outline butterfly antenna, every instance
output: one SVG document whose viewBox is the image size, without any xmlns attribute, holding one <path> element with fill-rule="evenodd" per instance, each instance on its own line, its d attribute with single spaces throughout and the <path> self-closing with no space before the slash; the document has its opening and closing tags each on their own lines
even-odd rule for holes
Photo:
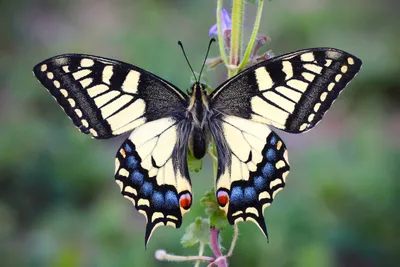
<svg viewBox="0 0 400 267">
<path fill-rule="evenodd" d="M 184 49 L 181 41 L 178 41 L 178 44 L 181 48 L 185 58 L 191 70 L 193 75 L 196 82 L 198 82 L 198 81 L 192 67 L 191 66 L 188 59 Z"/>
<path fill-rule="evenodd" d="M 200 80 L 202 72 L 206 62 L 210 49 L 212 43 L 216 41 L 215 38 L 212 38 L 209 43 L 205 58 L 199 75 L 199 80 Z"/>
</svg>

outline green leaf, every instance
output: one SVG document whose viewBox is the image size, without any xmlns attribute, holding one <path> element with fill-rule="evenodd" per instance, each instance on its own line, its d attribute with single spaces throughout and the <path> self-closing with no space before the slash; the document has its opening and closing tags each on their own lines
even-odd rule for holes
<svg viewBox="0 0 400 267">
<path fill-rule="evenodd" d="M 201 243 L 205 245 L 209 244 L 210 223 L 208 219 L 199 217 L 197 219 L 186 228 L 184 236 L 181 239 L 181 243 L 185 248 L 192 247 L 199 243 Z"/>
<path fill-rule="evenodd" d="M 229 226 L 226 215 L 224 210 L 219 210 L 210 215 L 210 225 L 214 226 L 217 229 L 222 230 Z"/>
<path fill-rule="evenodd" d="M 191 151 L 189 149 L 188 154 L 188 165 L 190 172 L 199 172 L 202 168 L 202 159 L 196 159 L 193 155 Z"/>
<path fill-rule="evenodd" d="M 215 192 L 214 188 L 207 192 L 206 192 L 205 196 L 200 200 L 201 205 L 205 207 L 205 212 L 208 217 L 209 215 L 210 221 L 210 226 L 212 226 L 218 229 L 218 230 L 222 230 L 228 226 L 228 222 L 226 216 L 225 211 L 220 209 L 215 197 Z"/>
</svg>

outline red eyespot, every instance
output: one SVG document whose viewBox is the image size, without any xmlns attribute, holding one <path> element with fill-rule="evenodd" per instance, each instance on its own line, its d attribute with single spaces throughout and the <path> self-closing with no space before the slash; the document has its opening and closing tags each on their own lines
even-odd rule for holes
<svg viewBox="0 0 400 267">
<path fill-rule="evenodd" d="M 180 201 L 179 199 L 180 207 L 181 207 L 186 210 L 190 208 L 191 204 L 191 197 L 190 193 L 185 193 L 180 196 Z"/>
<path fill-rule="evenodd" d="M 229 196 L 227 192 L 222 190 L 220 190 L 219 192 L 218 190 L 217 196 L 217 200 L 219 205 L 223 207 L 229 202 Z"/>
</svg>

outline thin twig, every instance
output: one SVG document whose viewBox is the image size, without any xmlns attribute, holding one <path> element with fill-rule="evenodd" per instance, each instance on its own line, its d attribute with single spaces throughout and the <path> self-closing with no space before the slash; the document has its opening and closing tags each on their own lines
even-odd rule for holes
<svg viewBox="0 0 400 267">
<path fill-rule="evenodd" d="M 222 256 L 216 259 L 215 259 L 214 263 L 218 266 L 221 267 L 228 267 L 227 260 L 226 256 Z"/>
<path fill-rule="evenodd" d="M 204 245 L 201 241 L 199 247 L 199 255 L 198 255 L 199 257 L 203 256 L 204 250 Z M 199 267 L 201 262 L 199 259 L 195 264 L 194 267 Z"/>
<path fill-rule="evenodd" d="M 239 229 L 237 224 L 234 224 L 234 233 L 230 248 L 228 253 L 227 253 L 226 257 L 231 257 L 235 248 L 237 240 L 238 240 L 239 233 Z"/>
<path fill-rule="evenodd" d="M 206 266 L 209 267 L 215 266 L 224 267 L 228 267 L 227 261 L 227 257 L 226 256 L 222 256 L 216 259 L 208 265 Z"/>
<path fill-rule="evenodd" d="M 215 258 L 206 256 L 181 256 L 169 254 L 164 250 L 157 250 L 155 254 L 156 259 L 162 261 L 172 261 L 176 262 L 191 261 L 195 261 L 214 262 L 215 260 Z"/>
</svg>

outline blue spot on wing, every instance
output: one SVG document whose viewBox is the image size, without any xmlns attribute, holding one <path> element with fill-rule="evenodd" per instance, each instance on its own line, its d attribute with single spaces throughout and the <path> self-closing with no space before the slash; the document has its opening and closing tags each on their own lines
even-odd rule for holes
<svg viewBox="0 0 400 267">
<path fill-rule="evenodd" d="M 257 191 L 263 191 L 266 185 L 266 180 L 265 178 L 261 176 L 258 176 L 254 178 L 254 186 Z"/>
<path fill-rule="evenodd" d="M 142 187 L 141 189 L 141 193 L 146 197 L 149 197 L 153 192 L 153 187 L 151 183 L 149 182 L 145 182 Z"/>
<path fill-rule="evenodd" d="M 144 178 L 143 174 L 142 174 L 138 171 L 137 170 L 132 173 L 131 178 L 132 183 L 138 186 L 141 186 L 143 183 Z"/>
<path fill-rule="evenodd" d="M 164 197 L 162 193 L 155 191 L 152 196 L 151 200 L 152 206 L 156 207 L 154 208 L 159 208 L 163 207 L 164 203 Z"/>
<path fill-rule="evenodd" d="M 178 200 L 176 193 L 175 193 L 171 191 L 167 191 L 165 195 L 165 201 L 166 207 L 167 209 L 171 209 L 178 208 L 179 207 Z"/>
<path fill-rule="evenodd" d="M 276 145 L 277 141 L 277 138 L 274 136 L 273 135 L 270 141 L 270 144 L 275 145 Z"/>
<path fill-rule="evenodd" d="M 268 161 L 262 170 L 262 172 L 265 178 L 269 179 L 270 178 L 274 175 L 275 171 L 275 167 L 270 163 Z"/>
<path fill-rule="evenodd" d="M 241 206 L 243 203 L 243 192 L 241 187 L 240 186 L 236 186 L 231 190 L 230 203 L 236 206 Z"/>
<path fill-rule="evenodd" d="M 134 156 L 129 156 L 126 161 L 127 163 L 127 167 L 132 169 L 136 169 L 137 167 L 138 162 L 137 161 Z"/>
<path fill-rule="evenodd" d="M 266 156 L 269 161 L 276 161 L 277 157 L 276 151 L 274 149 L 270 148 L 267 151 Z"/>
<path fill-rule="evenodd" d="M 246 187 L 244 190 L 244 198 L 245 202 L 252 202 L 256 200 L 257 196 L 256 192 L 254 187 Z"/>
<path fill-rule="evenodd" d="M 125 144 L 124 149 L 125 151 L 129 153 L 132 152 L 132 149 L 130 145 L 129 144 Z"/>
</svg>

